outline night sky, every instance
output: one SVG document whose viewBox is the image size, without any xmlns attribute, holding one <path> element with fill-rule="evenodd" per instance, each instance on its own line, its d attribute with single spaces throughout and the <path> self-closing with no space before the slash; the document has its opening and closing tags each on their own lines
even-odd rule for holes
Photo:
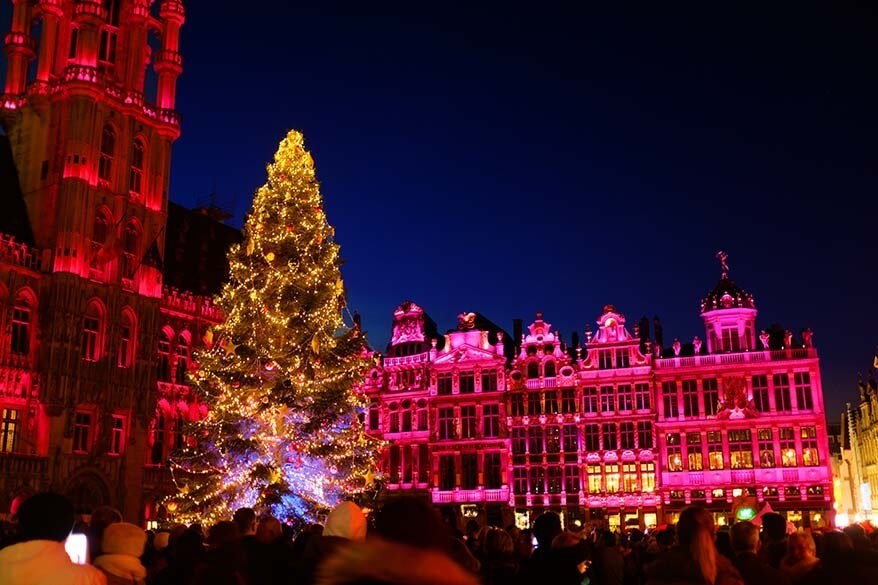
<svg viewBox="0 0 878 585">
<path fill-rule="evenodd" d="M 700 299 L 719 279 L 718 248 L 728 252 L 732 279 L 755 295 L 761 329 L 776 323 L 795 332 L 810 326 L 822 358 L 824 387 L 833 421 L 845 401 L 856 400 L 856 372 L 867 372 L 878 337 L 878 234 L 878 148 L 878 37 L 874 13 L 833 1 L 816 10 L 794 3 L 768 10 L 766 1 L 745 12 L 726 5 L 669 13 L 668 3 L 651 3 L 609 13 L 606 7 L 573 11 L 535 2 L 519 10 L 504 2 L 490 9 L 440 2 L 402 9 L 360 5 L 355 11 L 327 3 L 188 0 L 182 43 L 185 70 L 178 86 L 184 133 L 174 148 L 171 199 L 188 206 L 204 202 L 215 186 L 218 203 L 235 212 L 238 226 L 280 138 L 289 127 L 302 130 L 315 159 L 329 217 L 341 244 L 350 305 L 360 311 L 372 345 L 382 349 L 389 339 L 391 312 L 405 298 L 420 303 L 444 330 L 455 326 L 458 312 L 476 310 L 510 331 L 513 317 L 530 322 L 538 309 L 568 340 L 610 302 L 629 317 L 629 326 L 643 315 L 662 318 L 666 343 L 705 335 L 698 313 Z M 4 26 L 11 9 L 3 3 Z"/>
</svg>

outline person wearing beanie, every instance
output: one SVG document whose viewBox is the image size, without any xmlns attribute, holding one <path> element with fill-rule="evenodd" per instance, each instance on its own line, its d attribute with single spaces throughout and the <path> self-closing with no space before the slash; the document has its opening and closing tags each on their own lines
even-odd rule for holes
<svg viewBox="0 0 878 585">
<path fill-rule="evenodd" d="M 347 501 L 339 503 L 330 513 L 323 531 L 323 536 L 328 537 L 332 536 L 342 538 L 353 541 L 361 541 L 365 539 L 367 530 L 365 517 L 359 507 L 352 502 Z"/>
<path fill-rule="evenodd" d="M 28 498 L 18 510 L 19 533 L 22 542 L 0 550 L 0 583 L 20 585 L 106 585 L 106 579 L 103 573 L 91 566 L 74 564 L 65 550 L 64 543 L 74 526 L 75 516 L 73 504 L 62 495 L 51 493 L 40 493 Z"/>
<path fill-rule="evenodd" d="M 296 582 L 302 585 L 312 585 L 316 577 L 316 570 L 323 561 L 338 549 L 347 545 L 352 542 L 361 542 L 365 540 L 367 527 L 365 516 L 357 505 L 351 502 L 346 501 L 338 504 L 329 514 L 322 533 L 311 538 L 306 546 L 300 565 Z"/>
<path fill-rule="evenodd" d="M 144 585 L 146 580 L 147 572 L 140 559 L 144 551 L 147 538 L 145 531 L 136 525 L 128 523 L 113 523 L 105 528 L 102 541 L 103 554 L 95 559 L 94 563 L 107 577 L 107 585 Z"/>
</svg>

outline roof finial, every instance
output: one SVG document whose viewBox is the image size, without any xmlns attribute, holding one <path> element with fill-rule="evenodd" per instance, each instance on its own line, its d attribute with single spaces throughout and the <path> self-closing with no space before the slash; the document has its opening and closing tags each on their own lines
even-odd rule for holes
<svg viewBox="0 0 878 585">
<path fill-rule="evenodd" d="M 729 268 L 727 262 L 728 254 L 721 250 L 717 252 L 716 257 L 720 261 L 721 267 L 722 279 L 727 279 L 728 277 Z"/>
</svg>

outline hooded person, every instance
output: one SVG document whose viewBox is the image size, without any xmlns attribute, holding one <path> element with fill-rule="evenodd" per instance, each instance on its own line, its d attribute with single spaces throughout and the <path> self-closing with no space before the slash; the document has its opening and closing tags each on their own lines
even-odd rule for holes
<svg viewBox="0 0 878 585">
<path fill-rule="evenodd" d="M 66 497 L 53 493 L 41 493 L 28 498 L 18 510 L 19 533 L 22 542 L 0 550 L 0 583 L 22 585 L 106 585 L 106 579 L 103 573 L 94 567 L 74 564 L 65 550 L 64 542 L 71 532 L 75 521 L 73 504 Z"/>
<path fill-rule="evenodd" d="M 143 585 L 146 579 L 147 571 L 140 559 L 144 551 L 147 539 L 145 531 L 133 524 L 123 522 L 111 524 L 105 528 L 102 541 L 103 554 L 95 559 L 94 564 L 106 575 L 108 585 Z"/>
<path fill-rule="evenodd" d="M 352 502 L 346 501 L 338 504 L 329 514 L 321 535 L 316 535 L 309 540 L 301 561 L 296 582 L 305 585 L 309 585 L 315 582 L 317 570 L 322 562 L 338 549 L 351 542 L 359 542 L 365 540 L 367 528 L 366 518 L 359 507 Z"/>
</svg>

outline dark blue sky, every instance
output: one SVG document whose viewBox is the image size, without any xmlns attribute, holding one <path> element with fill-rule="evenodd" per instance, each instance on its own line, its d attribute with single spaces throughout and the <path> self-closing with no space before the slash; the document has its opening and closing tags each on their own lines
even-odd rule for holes
<svg viewBox="0 0 878 585">
<path fill-rule="evenodd" d="M 354 10 L 327 3 L 188 0 L 182 43 L 185 71 L 178 84 L 183 133 L 174 150 L 171 199 L 192 206 L 216 186 L 220 202 L 241 217 L 265 176 L 264 167 L 287 128 L 301 129 L 315 158 L 329 216 L 342 246 L 350 305 L 359 309 L 373 346 L 383 347 L 389 336 L 391 311 L 404 299 L 416 300 L 445 329 L 455 326 L 457 312 L 477 310 L 508 329 L 516 316 L 528 323 L 538 309 L 566 337 L 595 319 L 604 304 L 613 303 L 633 321 L 645 315 L 662 317 L 667 342 L 705 335 L 698 314 L 699 300 L 719 279 L 716 249 L 727 250 L 733 279 L 756 296 L 760 328 L 777 323 L 796 332 L 809 325 L 822 356 L 825 392 L 833 414 L 855 396 L 856 372 L 868 370 L 878 338 L 876 219 L 878 215 L 878 101 L 876 21 L 867 9 L 826 2 L 819 8 L 763 2 L 746 11 L 723 5 L 672 12 L 667 3 L 647 3 L 624 10 L 582 8 L 574 11 L 539 2 L 516 10 L 510 2 L 482 8 L 450 3 L 426 4 L 417 11 L 361 4 Z"/>
</svg>

